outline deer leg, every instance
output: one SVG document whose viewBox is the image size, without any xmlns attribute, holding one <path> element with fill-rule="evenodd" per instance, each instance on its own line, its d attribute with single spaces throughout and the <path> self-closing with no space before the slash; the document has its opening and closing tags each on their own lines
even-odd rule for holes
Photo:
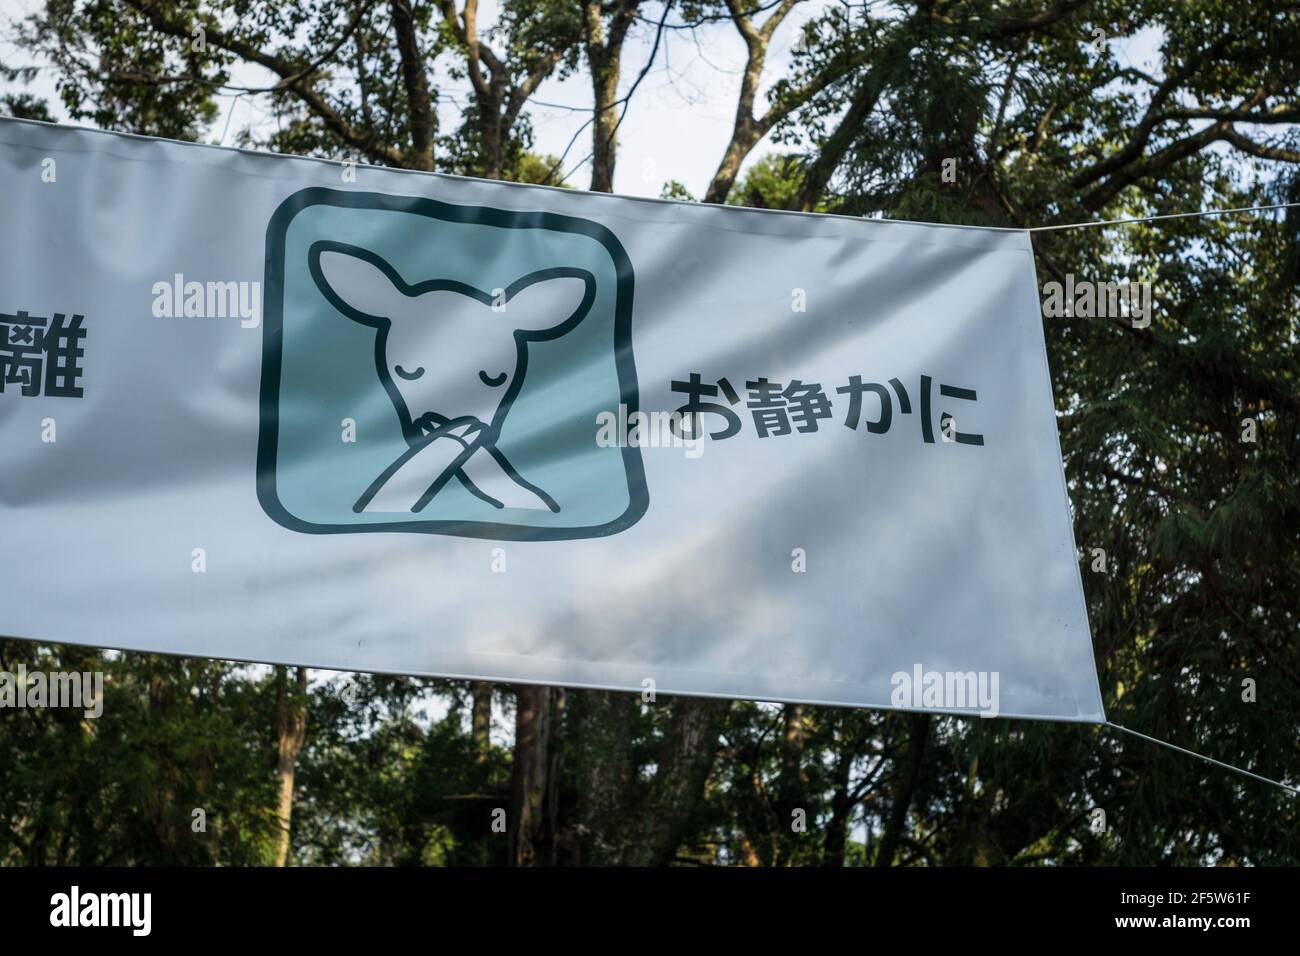
<svg viewBox="0 0 1300 956">
<path fill-rule="evenodd" d="M 408 512 L 421 510 L 459 470 L 462 464 L 472 453 L 473 447 L 455 436 L 443 435 L 432 439 L 405 452 L 376 479 L 354 505 L 354 512 Z"/>
<path fill-rule="evenodd" d="M 501 502 L 505 507 L 558 512 L 560 507 L 546 492 L 522 478 L 498 448 L 484 445 L 479 447 L 461 466 L 462 473 L 483 495 Z"/>
</svg>

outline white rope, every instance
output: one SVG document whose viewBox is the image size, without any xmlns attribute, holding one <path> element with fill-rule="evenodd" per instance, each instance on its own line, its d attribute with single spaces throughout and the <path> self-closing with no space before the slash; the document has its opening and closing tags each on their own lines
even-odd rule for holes
<svg viewBox="0 0 1300 956">
<path fill-rule="evenodd" d="M 1221 209 L 1101 221 L 1095 221 L 1032 227 L 1025 231 L 1030 232 L 1050 231 L 1137 223 L 1184 218 L 1193 218 L 1251 212 L 1269 211 L 1300 207 L 1300 202 L 1285 203 L 1227 209 Z M 1300 796 L 1300 791 L 1283 783 L 1156 738 L 1138 732 L 1106 720 L 1104 725 L 1144 740 L 1199 759 L 1238 774 L 1279 788 L 1295 796 Z"/>
<path fill-rule="evenodd" d="M 1141 733 L 1119 725 L 1107 720 L 1105 725 L 1142 739 L 1200 759 L 1228 770 L 1277 787 L 1294 795 L 1300 795 L 1300 791 L 1285 784 L 1215 759 Z"/>
<path fill-rule="evenodd" d="M 1036 232 L 1126 224 L 1185 218 L 1196 218 L 1237 213 L 1267 211 L 1300 207 L 1300 202 L 1286 203 L 1228 209 L 1221 209 L 1133 218 L 1052 225 L 1029 228 L 1026 232 Z M 1238 774 L 1279 788 L 1295 796 L 1300 796 L 1300 791 L 1283 783 L 1130 729 L 1106 720 L 1104 725 L 1138 738 L 1201 760 Z"/>
<path fill-rule="evenodd" d="M 1271 205 L 1209 210 L 1187 213 L 1167 214 L 1145 217 L 1042 226 L 1029 228 L 1028 232 L 1046 231 L 1147 222 L 1161 220 L 1185 218 L 1194 218 L 1245 212 L 1266 211 L 1300 207 L 1300 202 L 1292 202 Z"/>
</svg>

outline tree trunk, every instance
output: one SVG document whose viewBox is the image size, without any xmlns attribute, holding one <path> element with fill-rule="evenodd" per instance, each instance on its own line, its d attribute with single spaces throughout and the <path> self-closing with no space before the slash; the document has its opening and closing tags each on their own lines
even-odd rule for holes
<svg viewBox="0 0 1300 956">
<path fill-rule="evenodd" d="M 276 729 L 278 736 L 278 760 L 277 764 L 278 794 L 277 813 L 279 828 L 275 858 L 275 867 L 286 867 L 289 854 L 296 760 L 305 741 L 307 714 L 307 668 L 297 667 L 295 690 L 291 699 L 288 689 L 284 667 L 277 667 Z"/>
<path fill-rule="evenodd" d="M 490 736 L 492 713 L 492 683 L 483 681 L 476 681 L 471 684 L 472 702 L 471 736 L 477 760 L 480 764 L 486 761 L 490 747 Z"/>
<path fill-rule="evenodd" d="M 599 66 L 593 64 L 592 75 L 596 113 L 593 125 L 592 172 L 590 190 L 600 192 L 613 192 L 616 151 L 616 132 L 619 116 L 616 105 L 619 76 L 619 56 L 616 52 L 611 55 L 602 54 Z"/>
<path fill-rule="evenodd" d="M 641 837 L 636 841 L 635 852 L 628 861 L 634 864 L 664 866 L 673 862 L 689 821 L 699 804 L 717 753 L 719 734 L 731 701 L 699 698 L 680 698 L 673 702 L 673 716 L 655 777 L 651 785 L 649 803 L 643 816 L 644 822 Z"/>
<path fill-rule="evenodd" d="M 895 787 L 889 820 L 885 829 L 874 863 L 875 867 L 887 867 L 892 865 L 902 838 L 908 812 L 919 777 L 928 735 L 929 717 L 925 714 L 913 714 L 908 717 L 909 742 Z"/>
<path fill-rule="evenodd" d="M 493 77 L 486 93 L 479 96 L 479 128 L 482 167 L 479 174 L 483 178 L 497 180 L 502 178 L 505 166 L 505 132 L 502 127 L 502 98 L 504 93 L 497 78 Z"/>
<path fill-rule="evenodd" d="M 549 751 L 553 712 L 553 688 L 537 686 L 519 686 L 516 690 L 516 735 L 512 773 L 512 806 L 508 827 L 508 859 L 511 866 L 545 866 L 552 858 L 547 809 L 548 779 L 550 770 Z"/>
<path fill-rule="evenodd" d="M 173 858 L 178 841 L 175 814 L 175 794 L 174 783 L 176 771 L 170 752 L 160 753 L 157 769 L 154 774 L 154 804 L 151 808 L 155 831 L 160 846 L 168 858 Z M 165 665 L 165 659 L 151 654 L 148 659 L 148 696 L 150 721 L 160 725 L 170 717 L 171 703 L 166 680 L 161 670 Z"/>
<path fill-rule="evenodd" d="M 583 0 L 583 18 L 584 44 L 592 83 L 594 115 L 593 126 L 591 191 L 612 192 L 617 147 L 616 131 L 619 124 L 618 89 L 621 73 L 621 54 L 624 41 L 635 16 L 638 0 L 624 0 L 616 6 L 607 31 L 605 20 L 605 10 L 599 0 Z"/>
<path fill-rule="evenodd" d="M 783 706 L 783 732 L 781 750 L 780 793 L 790 807 L 801 805 L 802 787 L 802 760 L 804 748 L 804 709 L 802 705 L 788 704 Z"/>
<path fill-rule="evenodd" d="M 546 790 L 544 803 L 547 840 L 547 865 L 554 866 L 564 862 L 571 862 L 574 855 L 572 848 L 561 844 L 561 825 L 560 814 L 562 769 L 565 758 L 567 692 L 563 687 L 551 688 L 551 715 Z M 563 862 L 560 858 L 562 850 L 566 858 Z"/>
<path fill-rule="evenodd" d="M 410 167 L 431 172 L 434 167 L 434 136 L 436 120 L 423 57 L 417 43 L 417 27 L 410 0 L 391 0 L 392 20 L 397 41 L 404 84 L 407 96 L 411 139 Z"/>
<path fill-rule="evenodd" d="M 850 794 L 850 783 L 852 767 L 860 752 L 858 741 L 851 742 L 847 737 L 836 734 L 834 750 L 837 759 L 829 777 L 833 787 L 830 803 L 831 817 L 825 827 L 821 867 L 843 867 L 845 862 L 849 828 L 857 801 L 856 794 Z"/>
<path fill-rule="evenodd" d="M 732 189 L 746 158 L 760 138 L 759 133 L 752 121 L 745 119 L 738 119 L 733 137 L 726 149 L 712 180 L 706 191 L 703 202 L 715 204 L 724 204 Z"/>
<path fill-rule="evenodd" d="M 867 71 L 860 81 L 848 108 L 834 131 L 827 139 L 814 159 L 806 169 L 802 185 L 789 208 L 807 212 L 815 211 L 836 171 L 879 99 L 883 84 L 874 73 Z"/>
<path fill-rule="evenodd" d="M 617 865 L 623 858 L 631 836 L 635 813 L 630 811 L 634 795 L 635 768 L 632 751 L 639 711 L 638 697 L 632 692 L 574 691 L 574 727 L 577 732 L 572 750 L 574 772 L 578 782 L 578 801 L 576 839 L 581 849 L 581 863 L 588 865 Z"/>
</svg>

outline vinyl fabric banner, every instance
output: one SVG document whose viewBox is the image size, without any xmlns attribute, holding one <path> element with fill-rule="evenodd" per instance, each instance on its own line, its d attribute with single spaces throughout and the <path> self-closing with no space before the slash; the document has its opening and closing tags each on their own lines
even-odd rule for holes
<svg viewBox="0 0 1300 956">
<path fill-rule="evenodd" d="M 1062 466 L 1029 235 L 1015 231 L 877 221 L 628 198 L 317 161 L 9 120 L 0 122 L 0 541 L 0 633 L 36 640 L 327 668 L 788 701 L 1083 721 L 1103 719 Z"/>
</svg>

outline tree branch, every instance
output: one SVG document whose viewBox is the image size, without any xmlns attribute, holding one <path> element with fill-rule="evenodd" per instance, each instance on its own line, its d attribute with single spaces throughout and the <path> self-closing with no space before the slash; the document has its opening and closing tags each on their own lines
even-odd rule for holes
<svg viewBox="0 0 1300 956">
<path fill-rule="evenodd" d="M 1073 189 L 1081 189 L 1138 160 L 1153 132 L 1162 120 L 1162 107 L 1177 90 L 1184 83 L 1198 70 L 1203 63 L 1223 50 L 1233 39 L 1231 35 L 1227 35 L 1193 55 L 1179 69 L 1168 75 L 1154 93 L 1148 107 L 1129 141 L 1119 152 L 1097 163 L 1073 177 L 1070 184 Z"/>
<path fill-rule="evenodd" d="M 433 168 L 433 141 L 434 119 L 428 81 L 423 59 L 419 50 L 413 13 L 409 0 L 391 0 L 392 16 L 410 114 L 410 125 L 414 165 L 430 172 Z"/>
<path fill-rule="evenodd" d="M 394 148 L 376 143 L 373 133 L 364 134 L 351 125 L 330 105 L 323 95 L 309 85 L 310 70 L 303 70 L 280 57 L 262 50 L 214 26 L 204 26 L 204 34 L 208 42 L 251 63 L 265 67 L 284 81 L 283 89 L 294 96 L 344 142 L 365 155 L 387 165 L 406 166 L 404 154 Z M 128 4 L 145 16 L 154 28 L 167 35 L 190 39 L 191 33 L 185 25 L 170 19 L 161 11 L 155 0 L 127 0 Z"/>
</svg>

